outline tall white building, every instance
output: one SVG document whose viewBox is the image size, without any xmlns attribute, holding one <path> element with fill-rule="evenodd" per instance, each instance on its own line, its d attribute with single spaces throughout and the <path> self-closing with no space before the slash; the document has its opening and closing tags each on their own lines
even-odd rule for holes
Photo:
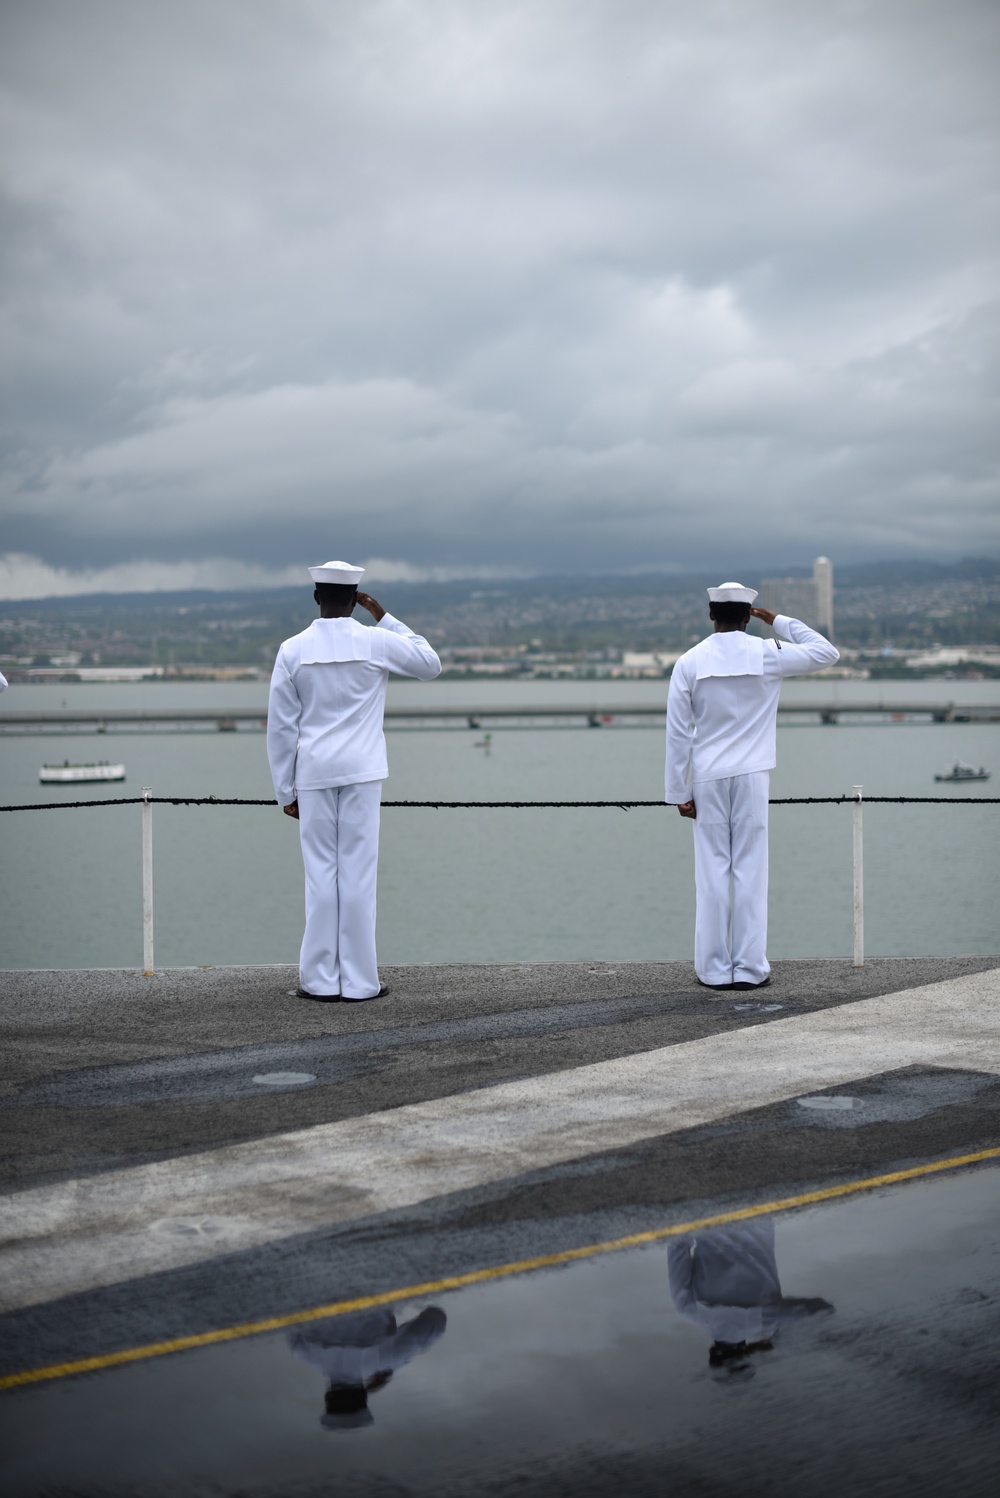
<svg viewBox="0 0 1000 1498">
<path fill-rule="evenodd" d="M 834 622 L 833 611 L 833 564 L 827 557 L 817 557 L 813 565 L 813 578 L 816 596 L 816 628 L 828 638 L 832 639 Z"/>
</svg>

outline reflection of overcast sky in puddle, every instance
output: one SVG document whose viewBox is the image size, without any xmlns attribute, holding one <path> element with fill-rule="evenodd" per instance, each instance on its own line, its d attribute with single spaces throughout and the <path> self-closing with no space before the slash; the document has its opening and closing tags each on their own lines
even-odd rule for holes
<svg viewBox="0 0 1000 1498">
<path fill-rule="evenodd" d="M 984 1169 L 915 1183 L 774 1218 L 776 1259 L 784 1296 L 823 1297 L 835 1311 L 783 1324 L 772 1352 L 755 1355 L 755 1380 L 720 1388 L 708 1370 L 708 1338 L 674 1311 L 668 1284 L 666 1243 L 438 1296 L 449 1321 L 443 1338 L 371 1397 L 372 1427 L 334 1434 L 320 1428 L 325 1380 L 291 1357 L 282 1333 L 7 1395 L 0 1407 L 0 1429 L 8 1454 L 5 1494 L 29 1493 L 42 1482 L 90 1492 L 105 1483 L 182 1492 L 185 1484 L 219 1482 L 218 1491 L 278 1492 L 324 1475 L 403 1484 L 413 1493 L 459 1491 L 461 1474 L 502 1474 L 510 1469 L 571 1471 L 578 1458 L 645 1452 L 721 1481 L 732 1462 L 778 1448 L 814 1493 L 846 1480 L 861 1451 L 891 1452 L 893 1443 L 935 1435 L 920 1451 L 925 1476 L 947 1471 L 949 1444 L 971 1460 L 990 1428 L 956 1404 L 940 1422 L 938 1379 L 987 1377 L 993 1343 L 983 1308 L 1000 1295 L 996 1248 L 1000 1226 L 1000 1169 Z M 838 1429 L 837 1473 L 817 1431 Z M 396 1304 L 401 1323 L 430 1302 Z M 60 1441 L 49 1439 L 57 1415 Z"/>
</svg>

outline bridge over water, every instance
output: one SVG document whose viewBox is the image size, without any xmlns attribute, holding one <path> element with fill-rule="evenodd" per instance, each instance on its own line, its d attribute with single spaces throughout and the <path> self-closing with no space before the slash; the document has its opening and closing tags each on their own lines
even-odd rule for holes
<svg viewBox="0 0 1000 1498">
<path fill-rule="evenodd" d="M 391 705 L 385 711 L 387 728 L 412 729 L 449 727 L 479 729 L 531 727 L 586 727 L 599 728 L 659 726 L 664 719 L 664 704 L 634 703 L 589 706 L 577 704 L 543 703 L 539 704 L 486 704 L 467 706 Z M 247 709 L 216 707 L 141 709 L 16 711 L 0 712 L 0 735 L 178 731 L 262 731 L 266 725 L 266 707 Z M 844 720 L 875 722 L 926 721 L 976 723 L 1000 723 L 1000 704 L 962 704 L 951 702 L 851 701 L 819 699 L 780 703 L 779 717 L 832 725 Z"/>
</svg>

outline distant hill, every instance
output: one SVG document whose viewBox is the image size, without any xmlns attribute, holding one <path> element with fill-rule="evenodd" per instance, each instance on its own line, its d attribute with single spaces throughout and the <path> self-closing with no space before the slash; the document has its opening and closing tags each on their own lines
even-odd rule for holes
<svg viewBox="0 0 1000 1498">
<path fill-rule="evenodd" d="M 554 597 L 617 596 L 627 589 L 632 595 L 678 595 L 698 593 L 720 580 L 715 573 L 671 574 L 653 571 L 634 574 L 559 574 L 495 580 L 472 579 L 443 582 L 387 582 L 372 585 L 400 604 L 408 600 L 423 605 L 446 590 L 454 598 L 536 597 L 543 594 Z M 247 590 L 182 590 L 166 592 L 103 593 L 0 602 L 0 615 L 22 618 L 25 613 L 80 617 L 153 611 L 160 613 L 233 611 L 242 609 L 274 615 L 300 608 L 310 589 L 306 580 L 301 587 Z M 869 586 L 938 584 L 950 581 L 994 581 L 1000 578 L 1000 558 L 966 558 L 950 564 L 924 560 L 900 560 L 839 565 L 834 560 L 835 584 L 838 589 Z M 762 577 L 811 577 L 811 565 L 777 563 L 755 573 L 745 569 L 741 580 L 755 587 Z"/>
<path fill-rule="evenodd" d="M 372 584 L 376 597 L 440 648 L 483 647 L 581 653 L 603 660 L 605 652 L 682 648 L 708 629 L 706 587 L 721 580 L 716 573 L 640 574 Z M 280 641 L 306 627 L 315 613 L 307 578 L 301 586 L 267 590 L 140 592 L 0 602 L 0 658 L 16 665 L 80 664 L 245 665 L 269 666 Z M 889 640 L 899 647 L 1000 642 L 1000 559 L 968 558 L 952 564 L 910 560 L 835 566 L 835 638 L 840 645 L 882 649 Z M 765 570 L 768 577 L 809 577 L 812 567 L 775 565 Z M 744 570 L 741 580 L 757 586 L 761 577 Z"/>
<path fill-rule="evenodd" d="M 835 585 L 840 586 L 858 586 L 872 584 L 918 584 L 930 582 L 994 580 L 1000 578 L 1000 560 L 988 558 L 966 558 L 952 564 L 921 560 L 905 560 L 877 563 L 862 563 L 835 567 Z"/>
<path fill-rule="evenodd" d="M 620 574 L 558 574 L 519 578 L 458 578 L 447 583 L 379 583 L 372 586 L 394 599 L 426 605 L 446 596 L 452 599 L 525 598 L 546 595 L 556 598 L 618 596 L 626 590 L 633 595 L 698 593 L 720 580 L 715 573 L 624 572 Z M 166 593 L 77 593 L 61 598 L 0 600 L 0 615 L 18 617 L 43 611 L 50 616 L 101 616 L 143 613 L 227 613 L 245 608 L 255 613 L 278 614 L 298 610 L 309 593 L 307 580 L 299 587 L 273 587 L 269 589 L 187 589 Z M 1000 560 L 995 557 L 964 557 L 958 563 L 900 559 L 895 562 L 834 563 L 835 586 L 839 588 L 901 586 L 954 581 L 1000 581 Z M 754 587 L 762 577 L 811 577 L 811 566 L 777 563 L 756 573 L 747 571 L 742 580 Z"/>
</svg>

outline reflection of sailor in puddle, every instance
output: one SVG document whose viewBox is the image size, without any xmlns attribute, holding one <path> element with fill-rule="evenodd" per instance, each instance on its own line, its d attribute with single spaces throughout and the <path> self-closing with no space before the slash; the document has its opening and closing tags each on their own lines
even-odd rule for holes
<svg viewBox="0 0 1000 1498">
<path fill-rule="evenodd" d="M 287 1334 L 287 1341 L 293 1355 L 320 1371 L 329 1381 L 321 1424 L 328 1429 L 349 1429 L 373 1423 L 374 1418 L 368 1407 L 368 1396 L 388 1384 L 394 1371 L 429 1349 L 445 1333 L 446 1314 L 437 1307 L 429 1307 L 398 1328 L 394 1313 L 387 1306 L 376 1309 L 329 1318 L 296 1328 Z"/>
<path fill-rule="evenodd" d="M 775 1257 L 773 1220 L 764 1219 L 712 1230 L 673 1240 L 668 1249 L 669 1283 L 676 1309 L 713 1339 L 708 1359 L 712 1368 L 747 1378 L 754 1376 L 749 1354 L 770 1350 L 781 1321 L 835 1308 L 819 1298 L 786 1297 L 782 1294 Z"/>
</svg>

